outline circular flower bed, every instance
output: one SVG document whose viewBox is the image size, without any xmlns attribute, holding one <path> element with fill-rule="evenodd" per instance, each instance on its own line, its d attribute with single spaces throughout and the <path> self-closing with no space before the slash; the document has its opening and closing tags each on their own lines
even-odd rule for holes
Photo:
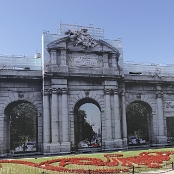
<svg viewBox="0 0 174 174">
<path fill-rule="evenodd" d="M 11 163 L 25 165 L 44 169 L 54 171 L 60 172 L 75 173 L 88 173 L 88 169 L 75 169 L 67 168 L 67 166 L 71 164 L 72 165 L 80 166 L 85 165 L 92 166 L 96 166 L 96 168 L 89 171 L 92 173 L 121 173 L 128 172 L 130 171 L 130 167 L 136 164 L 136 165 L 145 166 L 149 168 L 161 168 L 164 161 L 169 161 L 170 159 L 170 155 L 174 155 L 174 151 L 166 151 L 164 152 L 143 152 L 138 155 L 140 156 L 127 157 L 123 157 L 123 155 L 121 154 L 105 154 L 104 156 L 107 160 L 103 160 L 99 158 L 78 157 L 66 158 L 60 158 L 49 160 L 43 162 L 37 163 L 19 160 L 0 160 L 0 165 L 1 167 L 1 163 Z M 96 169 L 100 166 L 106 167 L 102 169 Z M 52 165 L 55 164 L 56 162 L 56 165 Z"/>
</svg>

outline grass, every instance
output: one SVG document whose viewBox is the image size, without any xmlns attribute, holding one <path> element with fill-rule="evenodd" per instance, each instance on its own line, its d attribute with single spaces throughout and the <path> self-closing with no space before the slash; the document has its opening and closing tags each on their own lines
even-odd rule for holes
<svg viewBox="0 0 174 174">
<path fill-rule="evenodd" d="M 82 157 L 96 158 L 100 158 L 104 161 L 106 161 L 106 157 L 105 159 L 104 154 L 114 154 L 119 153 L 123 154 L 123 158 L 124 157 L 138 156 L 141 152 L 151 152 L 170 151 L 174 151 L 174 149 L 172 148 L 161 148 L 157 149 L 139 150 L 128 150 L 113 152 L 98 153 L 90 154 L 67 155 L 61 156 L 40 157 L 36 158 L 21 158 L 17 160 L 23 160 L 38 163 L 48 160 L 59 158 L 63 158 Z M 0 174 L 42 174 L 40 173 L 44 172 L 44 174 L 52 174 L 61 173 L 59 172 L 55 172 L 27 166 L 23 165 L 15 164 L 2 164 L 2 168 L 0 168 Z M 90 165 L 79 165 L 69 164 L 71 165 L 67 165 L 66 168 L 73 169 L 80 169 L 93 170 L 97 168 L 98 169 L 119 168 L 117 167 L 121 168 L 121 166 L 115 167 L 100 166 L 98 167 Z M 152 169 L 150 169 L 144 166 L 139 166 L 135 164 L 135 172 L 152 171 Z M 161 169 L 171 169 L 171 162 L 174 162 L 174 155 L 171 155 L 171 160 L 163 163 L 163 168 Z M 53 165 L 58 165 L 58 163 L 54 163 Z"/>
</svg>

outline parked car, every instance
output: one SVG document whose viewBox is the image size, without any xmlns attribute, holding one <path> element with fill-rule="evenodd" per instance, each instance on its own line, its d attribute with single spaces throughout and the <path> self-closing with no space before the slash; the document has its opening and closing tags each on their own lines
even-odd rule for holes
<svg viewBox="0 0 174 174">
<path fill-rule="evenodd" d="M 78 144 L 79 149 L 80 148 L 89 147 L 87 143 L 83 141 L 80 141 Z"/>
<path fill-rule="evenodd" d="M 26 147 L 28 148 L 25 150 L 29 151 L 31 151 L 35 150 L 35 143 L 33 142 L 27 142 Z"/>
<path fill-rule="evenodd" d="M 146 140 L 137 138 L 138 137 L 133 136 L 129 136 L 128 139 L 128 144 L 131 145 L 144 144 L 146 144 Z"/>
</svg>

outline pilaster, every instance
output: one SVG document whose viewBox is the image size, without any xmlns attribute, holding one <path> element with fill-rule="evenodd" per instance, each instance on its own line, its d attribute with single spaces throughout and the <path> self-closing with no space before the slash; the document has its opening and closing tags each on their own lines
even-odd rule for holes
<svg viewBox="0 0 174 174">
<path fill-rule="evenodd" d="M 104 54 L 103 56 L 103 60 L 104 68 L 108 68 L 109 67 L 108 64 L 108 54 Z"/>
<path fill-rule="evenodd" d="M 52 88 L 52 99 L 51 114 L 51 118 L 52 134 L 52 143 L 58 143 L 59 141 L 59 134 L 58 129 L 59 131 L 58 123 L 59 119 L 58 121 L 58 101 L 57 90 L 56 88 Z"/>
<path fill-rule="evenodd" d="M 119 104 L 118 89 L 119 88 L 117 88 L 113 90 L 114 94 L 114 120 L 115 124 L 114 126 L 115 130 L 115 134 L 114 141 L 115 147 L 122 147 L 121 133 L 120 120 Z"/>
<path fill-rule="evenodd" d="M 63 136 L 62 141 L 65 142 L 69 142 L 69 124 L 68 109 L 68 105 L 67 101 L 68 103 L 68 98 L 67 93 L 67 91 L 68 93 L 67 88 L 62 88 L 62 126 Z"/>
<path fill-rule="evenodd" d="M 106 136 L 106 140 L 110 140 L 112 139 L 112 135 L 111 122 L 111 103 L 110 96 L 111 90 L 109 89 L 105 89 L 104 93 L 105 91 L 105 122 Z"/>
<path fill-rule="evenodd" d="M 66 50 L 61 50 L 61 65 L 59 66 L 67 66 L 66 57 Z"/>
<path fill-rule="evenodd" d="M 57 63 L 57 55 L 56 50 L 51 50 L 50 54 L 51 58 L 51 64 L 56 65 Z"/>
<path fill-rule="evenodd" d="M 43 98 L 43 107 L 44 105 L 43 110 L 43 142 L 46 143 L 50 143 L 51 141 L 51 124 L 50 119 L 51 121 L 50 114 L 50 91 L 49 89 L 45 89 L 43 95 L 44 95 Z"/>
<path fill-rule="evenodd" d="M 158 127 L 158 137 L 157 135 L 158 143 L 161 144 L 166 144 L 166 139 L 167 139 L 165 135 L 164 126 L 164 120 L 163 107 L 163 103 L 162 99 L 163 95 L 162 90 L 160 85 L 157 85 L 156 100 L 157 113 Z"/>
<path fill-rule="evenodd" d="M 124 88 L 122 92 L 121 92 L 122 106 L 122 133 L 123 143 L 123 147 L 126 147 L 127 145 L 127 127 L 126 114 L 125 99 L 125 91 Z"/>
</svg>

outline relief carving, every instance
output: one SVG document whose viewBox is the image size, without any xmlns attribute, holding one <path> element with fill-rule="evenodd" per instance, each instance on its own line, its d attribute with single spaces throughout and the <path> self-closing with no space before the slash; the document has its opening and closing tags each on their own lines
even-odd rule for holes
<svg viewBox="0 0 174 174">
<path fill-rule="evenodd" d="M 165 108 L 174 108 L 174 101 L 165 101 Z"/>
<path fill-rule="evenodd" d="M 82 45 L 82 48 L 85 49 L 89 48 L 90 47 L 94 47 L 98 44 L 97 43 L 87 32 L 88 30 L 84 28 L 82 28 L 81 31 L 75 31 L 67 30 L 65 33 L 66 36 L 67 34 L 72 41 L 73 39 L 74 44 L 73 44 L 74 46 L 81 45 Z"/>
<path fill-rule="evenodd" d="M 86 54 L 74 53 L 76 54 L 71 54 L 69 57 L 70 63 L 72 66 L 83 67 L 99 67 L 100 65 L 98 57 L 98 55 L 94 54 Z"/>
</svg>

